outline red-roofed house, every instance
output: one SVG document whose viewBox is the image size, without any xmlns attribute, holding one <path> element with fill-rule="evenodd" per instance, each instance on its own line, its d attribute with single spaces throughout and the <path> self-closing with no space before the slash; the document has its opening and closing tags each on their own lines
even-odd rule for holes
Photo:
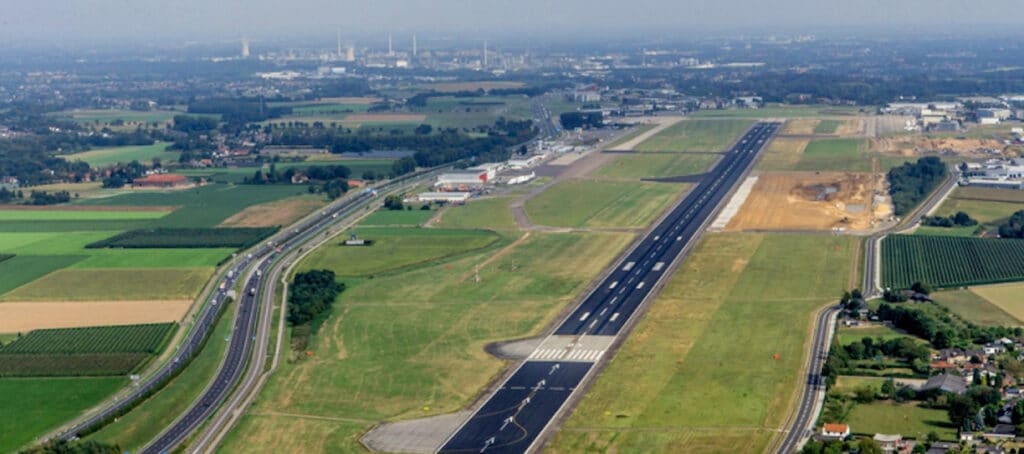
<svg viewBox="0 0 1024 454">
<path fill-rule="evenodd" d="M 186 176 L 178 174 L 155 174 L 133 180 L 133 187 L 146 188 L 170 188 L 184 186 L 190 182 Z"/>
<path fill-rule="evenodd" d="M 822 427 L 822 433 L 821 431 L 822 438 L 840 440 L 847 438 L 850 434 L 850 429 L 847 424 L 825 423 Z"/>
</svg>

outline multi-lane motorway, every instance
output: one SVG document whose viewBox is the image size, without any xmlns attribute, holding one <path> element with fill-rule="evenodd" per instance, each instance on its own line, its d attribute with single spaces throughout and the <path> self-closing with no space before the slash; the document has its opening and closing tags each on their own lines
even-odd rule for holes
<svg viewBox="0 0 1024 454">
<path fill-rule="evenodd" d="M 233 262 L 223 275 L 223 285 L 219 286 L 196 318 L 194 325 L 171 359 L 153 374 L 137 384 L 130 393 L 79 422 L 59 436 L 68 440 L 95 428 L 122 413 L 155 391 L 188 364 L 189 360 L 201 349 L 206 338 L 211 331 L 226 300 L 245 275 L 244 284 L 237 296 L 239 303 L 229 342 L 227 354 L 215 378 L 184 414 L 143 450 L 148 453 L 160 453 L 172 451 L 215 411 L 234 387 L 245 368 L 255 339 L 253 333 L 259 309 L 261 280 L 284 251 L 288 251 L 308 241 L 328 228 L 333 223 L 363 206 L 376 196 L 376 191 L 368 190 L 330 205 L 316 214 L 306 218 L 274 236 L 268 241 L 247 251 Z M 385 190 L 422 178 L 432 172 L 422 172 L 393 180 L 378 189 Z"/>
<path fill-rule="evenodd" d="M 528 451 L 540 435 L 594 366 L 661 278 L 691 242 L 696 238 L 722 201 L 737 183 L 778 129 L 779 123 L 756 123 L 741 137 L 706 176 L 703 181 L 664 217 L 616 266 L 538 348 L 441 447 L 440 452 L 494 452 L 519 453 Z"/>
</svg>

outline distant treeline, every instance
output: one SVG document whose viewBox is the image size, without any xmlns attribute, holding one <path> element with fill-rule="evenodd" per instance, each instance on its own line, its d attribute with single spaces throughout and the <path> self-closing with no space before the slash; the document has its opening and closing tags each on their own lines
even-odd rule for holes
<svg viewBox="0 0 1024 454">
<path fill-rule="evenodd" d="M 377 150 L 417 150 L 412 158 L 405 158 L 397 162 L 393 168 L 394 174 L 399 175 L 412 171 L 416 166 L 431 167 L 470 158 L 485 162 L 505 160 L 510 156 L 509 148 L 532 139 L 537 133 L 530 120 L 511 121 L 500 117 L 486 137 L 472 137 L 451 129 L 445 129 L 433 134 L 374 134 L 363 132 L 350 133 L 340 129 L 289 128 L 276 133 L 273 139 L 273 145 L 294 146 L 308 146 L 328 149 L 333 153 L 359 153 Z"/>
<path fill-rule="evenodd" d="M 271 107 L 266 102 L 261 100 L 225 98 L 194 100 L 188 104 L 188 113 L 203 114 L 221 114 L 221 120 L 228 123 L 242 124 L 252 122 L 257 122 L 289 115 L 293 112 L 291 107 Z M 201 123 L 194 123 L 200 126 L 206 126 Z M 179 118 L 175 118 L 176 125 Z"/>
<path fill-rule="evenodd" d="M 541 95 L 552 89 L 552 86 L 527 86 L 518 88 L 499 88 L 488 90 L 481 89 L 475 90 L 468 90 L 452 92 L 443 92 L 433 91 L 419 93 L 407 99 L 406 104 L 411 107 L 426 107 L 430 98 L 441 97 L 446 97 L 467 98 L 489 96 L 509 96 L 520 95 L 532 97 Z"/>
</svg>

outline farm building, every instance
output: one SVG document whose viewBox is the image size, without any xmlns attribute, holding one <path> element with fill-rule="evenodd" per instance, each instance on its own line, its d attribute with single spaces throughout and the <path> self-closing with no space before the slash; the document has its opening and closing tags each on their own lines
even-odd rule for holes
<svg viewBox="0 0 1024 454">
<path fill-rule="evenodd" d="M 155 174 L 141 178 L 135 179 L 132 186 L 139 188 L 168 188 L 187 186 L 190 182 L 186 176 L 178 174 Z"/>
<path fill-rule="evenodd" d="M 425 192 L 417 195 L 417 200 L 423 202 L 435 202 L 458 203 L 465 203 L 470 198 L 471 194 L 468 192 Z"/>
<path fill-rule="evenodd" d="M 488 180 L 488 171 L 475 171 L 473 172 L 468 172 L 450 173 L 439 175 L 434 185 L 434 187 L 440 191 L 453 191 L 464 192 L 482 189 Z"/>
</svg>

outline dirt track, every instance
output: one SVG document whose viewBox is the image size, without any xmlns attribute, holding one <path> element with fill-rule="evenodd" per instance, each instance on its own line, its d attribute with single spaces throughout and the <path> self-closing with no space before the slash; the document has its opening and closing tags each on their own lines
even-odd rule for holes
<svg viewBox="0 0 1024 454">
<path fill-rule="evenodd" d="M 0 333 L 26 332 L 35 329 L 154 323 L 180 321 L 193 302 L 189 300 L 175 300 L 173 301 L 103 301 L 81 302 L 20 302 L 0 303 Z"/>
<path fill-rule="evenodd" d="M 773 172 L 760 175 L 758 181 L 742 207 L 726 227 L 726 231 L 757 230 L 829 230 L 837 228 L 854 231 L 870 230 L 878 220 L 889 216 L 891 209 L 888 203 L 875 204 L 875 193 L 884 191 L 884 176 L 880 174 L 825 172 Z"/>
</svg>

